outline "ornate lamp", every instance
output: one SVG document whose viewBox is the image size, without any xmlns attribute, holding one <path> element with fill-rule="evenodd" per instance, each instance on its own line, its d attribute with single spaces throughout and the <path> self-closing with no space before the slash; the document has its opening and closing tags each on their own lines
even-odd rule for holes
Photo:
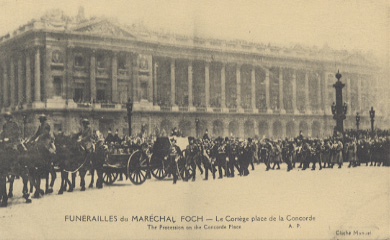
<svg viewBox="0 0 390 240">
<path fill-rule="evenodd" d="M 374 125 L 375 111 L 372 106 L 371 109 L 369 112 L 371 120 L 371 129 L 373 133 L 374 130 Z"/>
<path fill-rule="evenodd" d="M 129 133 L 129 137 L 133 136 L 132 135 L 132 131 L 131 126 L 132 126 L 131 121 L 132 111 L 133 107 L 133 103 L 130 98 L 128 98 L 128 102 L 126 103 L 127 113 L 128 119 Z"/>
<path fill-rule="evenodd" d="M 359 131 L 360 117 L 359 113 L 357 111 L 356 116 L 356 126 L 358 131 Z"/>
</svg>

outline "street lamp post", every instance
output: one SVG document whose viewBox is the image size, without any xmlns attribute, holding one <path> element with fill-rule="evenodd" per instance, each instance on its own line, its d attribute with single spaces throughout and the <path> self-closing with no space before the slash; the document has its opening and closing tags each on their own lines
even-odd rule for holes
<svg viewBox="0 0 390 240">
<path fill-rule="evenodd" d="M 197 117 L 195 120 L 195 126 L 196 130 L 195 128 L 196 132 L 196 137 L 199 138 L 199 120 Z"/>
<path fill-rule="evenodd" d="M 128 100 L 128 101 L 126 105 L 127 111 L 128 121 L 129 133 L 129 137 L 133 136 L 132 135 L 132 125 L 131 120 L 133 107 L 133 103 L 129 97 Z"/>
<path fill-rule="evenodd" d="M 371 131 L 374 132 L 374 125 L 375 111 L 372 106 L 370 111 L 369 111 L 371 122 Z"/>
<path fill-rule="evenodd" d="M 359 131 L 360 118 L 359 113 L 356 113 L 356 123 L 357 131 Z"/>
<path fill-rule="evenodd" d="M 343 122 L 346 118 L 347 108 L 348 108 L 346 103 L 343 104 L 342 93 L 342 88 L 346 85 L 339 80 L 342 76 L 338 71 L 336 75 L 334 76 L 337 78 L 337 82 L 333 85 L 336 91 L 336 103 L 333 103 L 331 107 L 333 117 L 336 121 L 335 135 L 338 132 L 344 133 L 343 125 Z"/>
</svg>

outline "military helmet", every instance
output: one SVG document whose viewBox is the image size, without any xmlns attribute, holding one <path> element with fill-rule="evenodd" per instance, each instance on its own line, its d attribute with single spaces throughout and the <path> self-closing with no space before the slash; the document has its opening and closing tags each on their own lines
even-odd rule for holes
<svg viewBox="0 0 390 240">
<path fill-rule="evenodd" d="M 83 124 L 89 124 L 90 123 L 88 119 L 87 120 L 86 118 L 81 121 Z"/>
<path fill-rule="evenodd" d="M 4 115 L 5 118 L 12 118 L 12 116 L 11 112 L 5 112 Z"/>
<path fill-rule="evenodd" d="M 42 114 L 38 116 L 38 119 L 41 120 L 47 120 L 47 116 L 44 114 Z"/>
</svg>

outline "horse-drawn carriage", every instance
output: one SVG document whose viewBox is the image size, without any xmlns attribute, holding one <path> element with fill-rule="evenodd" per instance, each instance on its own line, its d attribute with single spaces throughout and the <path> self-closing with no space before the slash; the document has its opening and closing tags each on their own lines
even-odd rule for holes
<svg viewBox="0 0 390 240">
<path fill-rule="evenodd" d="M 175 138 L 176 143 L 175 144 L 167 137 L 161 137 L 156 139 L 152 147 L 145 143 L 135 147 L 118 147 L 113 150 L 107 152 L 105 158 L 105 162 L 103 166 L 103 182 L 107 184 L 113 184 L 118 178 L 119 174 L 123 174 L 134 184 L 138 185 L 143 183 L 152 176 L 159 180 L 163 179 L 173 173 L 170 168 L 172 161 L 175 161 L 176 169 L 183 180 L 188 180 L 192 173 L 189 164 L 186 163 L 185 150 L 188 144 L 188 138 Z"/>
</svg>

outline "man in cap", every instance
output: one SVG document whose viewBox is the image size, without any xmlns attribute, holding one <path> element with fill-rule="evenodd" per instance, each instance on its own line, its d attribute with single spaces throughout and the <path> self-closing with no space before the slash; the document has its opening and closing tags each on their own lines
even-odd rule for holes
<svg viewBox="0 0 390 240">
<path fill-rule="evenodd" d="M 90 123 L 88 119 L 83 119 L 82 121 L 83 129 L 81 130 L 79 138 L 77 142 L 84 148 L 87 153 L 89 153 L 93 152 L 93 132 L 90 126 Z"/>
<path fill-rule="evenodd" d="M 3 130 L 0 135 L 0 139 L 3 143 L 6 150 L 7 149 L 16 150 L 18 143 L 20 139 L 20 133 L 18 125 L 14 120 L 10 112 L 6 112 L 4 115 L 5 121 L 6 121 L 3 126 Z M 6 178 L 8 174 L 10 164 L 2 158 L 0 162 L 1 163 L 0 170 L 0 198 L 1 202 L 0 207 L 6 207 L 8 202 L 8 198 L 6 186 Z"/>
<path fill-rule="evenodd" d="M 20 139 L 20 131 L 18 125 L 13 119 L 12 115 L 10 112 L 6 112 L 4 115 L 6 122 L 3 126 L 3 131 L 1 132 L 0 139 L 5 143 L 13 148 L 15 148 Z"/>
<path fill-rule="evenodd" d="M 50 149 L 50 145 L 54 143 L 54 137 L 52 136 L 50 131 L 51 129 L 50 125 L 47 122 L 47 116 L 43 114 L 40 114 L 38 118 L 40 122 L 40 126 L 39 126 L 37 131 L 34 136 L 33 136 L 28 140 L 34 142 L 38 142 L 40 143 L 48 149 Z M 56 179 L 56 173 L 53 165 L 50 165 L 49 170 L 52 179 Z M 46 193 L 52 193 L 53 191 L 54 180 L 52 180 L 49 188 L 47 190 L 46 188 Z"/>
<path fill-rule="evenodd" d="M 39 126 L 37 131 L 34 136 L 31 137 L 29 141 L 31 141 L 36 142 L 40 140 L 52 138 L 50 134 L 50 126 L 47 122 L 47 116 L 43 114 L 40 114 L 38 118 L 40 122 L 40 126 Z"/>
</svg>

